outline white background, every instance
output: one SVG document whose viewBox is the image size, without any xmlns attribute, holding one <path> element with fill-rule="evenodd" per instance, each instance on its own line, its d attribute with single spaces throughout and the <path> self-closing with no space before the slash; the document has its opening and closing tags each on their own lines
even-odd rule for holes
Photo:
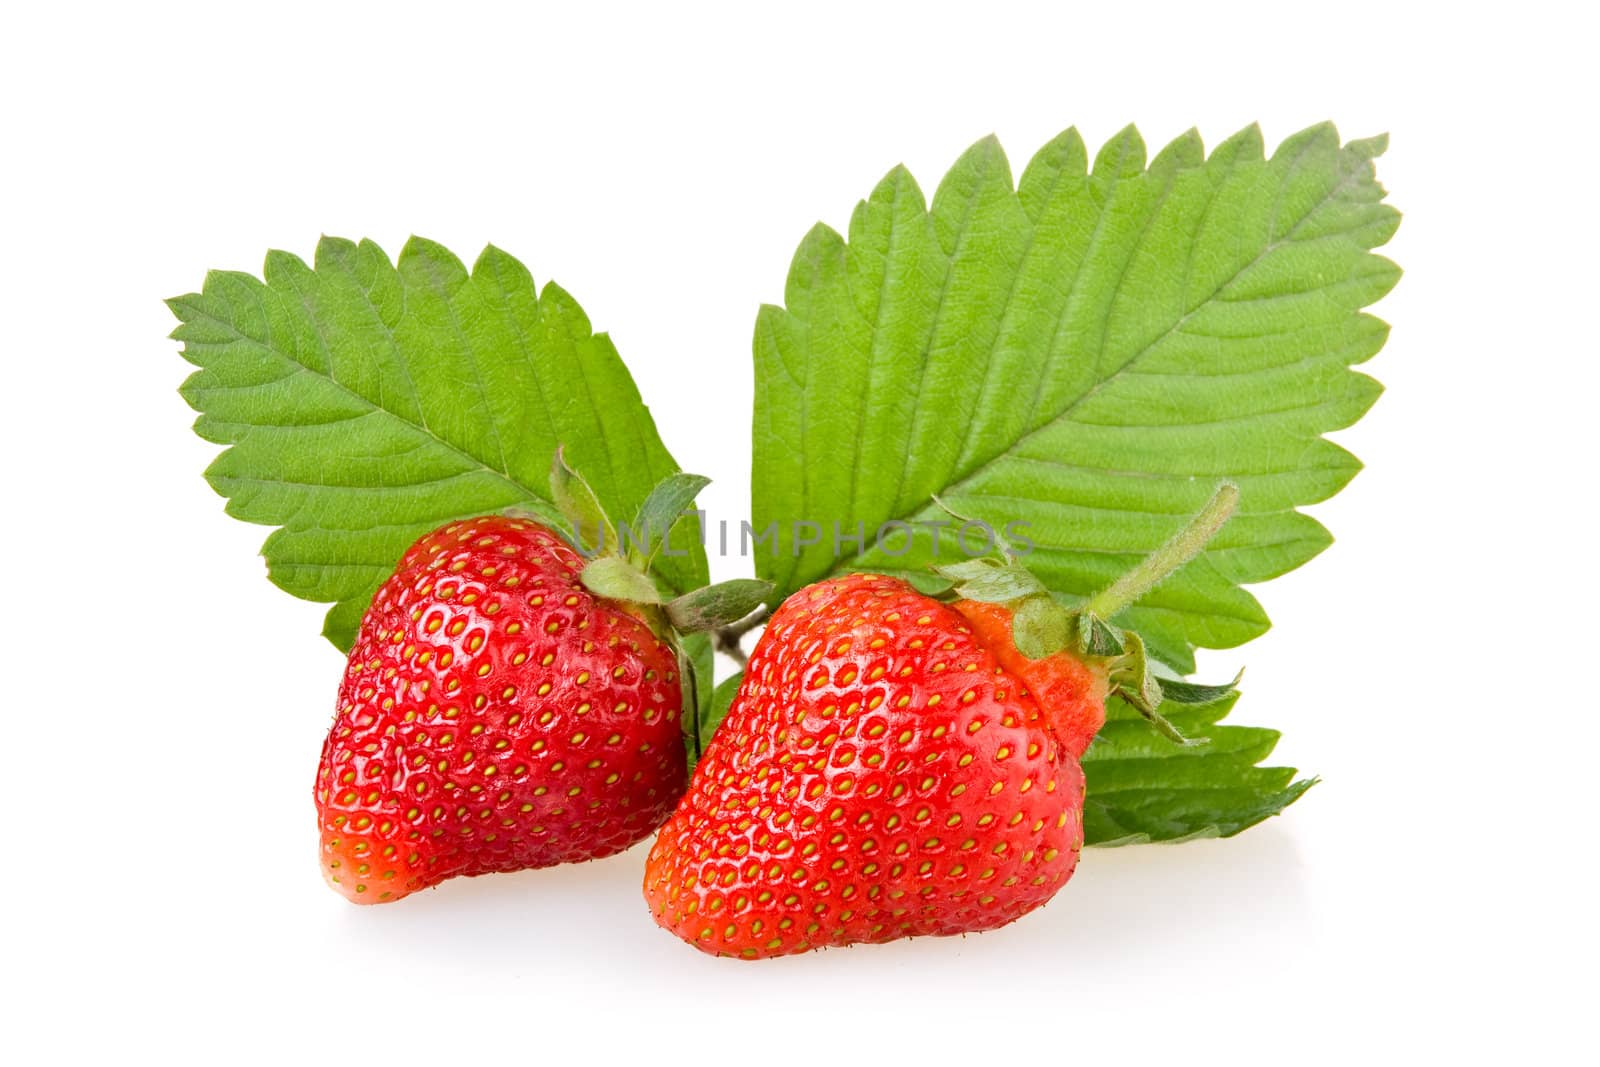
<svg viewBox="0 0 1600 1067">
<path fill-rule="evenodd" d="M 454 5 L 18 5 L 0 27 L 6 499 L 3 586 L 4 1041 L 13 1064 L 149 1053 L 174 1062 L 519 1062 L 940 1063 L 967 1053 L 993 1063 L 1314 1063 L 1451 1053 L 1454 1062 L 1594 1062 L 1595 640 L 1596 164 L 1591 43 L 1576 6 L 1227 5 L 873 5 L 809 3 L 560 14 Z M 392 907 L 355 909 L 328 891 L 315 870 L 311 780 L 342 662 L 318 634 L 321 610 L 272 589 L 255 554 L 266 530 L 231 521 L 199 475 L 214 450 L 191 435 L 165 297 L 196 289 L 208 267 L 256 270 L 269 246 L 309 255 L 320 232 L 375 239 L 393 254 L 416 231 L 469 258 L 490 239 L 570 289 L 621 348 L 680 463 L 718 478 L 706 502 L 734 518 L 748 509 L 749 338 L 758 303 L 778 300 L 790 253 L 816 218 L 843 228 L 855 201 L 900 160 L 930 189 L 967 144 L 994 130 L 1019 165 L 1069 123 L 1095 147 L 1133 119 L 1154 149 L 1195 123 L 1210 145 L 1255 119 L 1271 143 L 1327 117 L 1348 137 L 1393 133 L 1379 172 L 1406 221 L 1386 251 L 1408 274 L 1377 310 L 1395 329 L 1370 370 L 1389 391 L 1343 442 L 1369 467 L 1339 498 L 1313 510 L 1340 542 L 1303 570 L 1257 590 L 1276 627 L 1249 647 L 1202 658 L 1207 676 L 1250 665 L 1236 719 L 1283 729 L 1278 757 L 1325 780 L 1284 816 L 1230 841 L 1087 852 L 1074 882 L 1044 910 L 991 935 L 824 952 L 756 966 L 703 958 L 653 926 L 638 892 L 644 850 L 581 867 L 455 882 Z"/>
</svg>

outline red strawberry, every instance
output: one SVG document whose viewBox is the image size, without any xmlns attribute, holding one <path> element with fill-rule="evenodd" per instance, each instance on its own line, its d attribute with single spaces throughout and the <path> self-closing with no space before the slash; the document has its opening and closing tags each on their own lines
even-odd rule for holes
<svg viewBox="0 0 1600 1067">
<path fill-rule="evenodd" d="M 623 604 L 594 596 L 578 580 L 585 561 L 553 532 L 532 521 L 492 517 L 449 524 L 412 545 L 363 618 L 340 691 L 337 713 L 323 750 L 315 793 L 322 832 L 322 866 L 331 886 L 357 904 L 391 901 L 451 877 L 553 865 L 614 854 L 645 837 L 666 818 L 683 789 L 687 772 L 679 722 L 682 702 L 675 652 Z"/>
<path fill-rule="evenodd" d="M 1113 691 L 1174 743 L 1191 744 L 1158 710 L 1164 702 L 1204 703 L 1232 687 L 1158 682 L 1142 637 L 1107 622 L 1201 552 L 1238 505 L 1238 488 L 1224 483 L 1200 512 L 1160 548 L 1079 606 L 1069 609 L 1031 573 L 1007 544 L 999 555 L 935 567 L 959 599 L 948 607 L 894 578 L 857 574 L 819 583 L 792 595 L 773 616 L 682 802 L 655 842 L 647 862 L 644 892 L 658 923 L 706 952 L 760 959 L 825 946 L 987 930 L 1007 923 L 1048 901 L 1073 873 L 1083 839 L 1084 780 L 1078 760 L 1105 721 L 1105 700 Z"/>
<path fill-rule="evenodd" d="M 977 931 L 1001 926 L 1048 901 L 1072 874 L 1082 842 L 1083 775 L 1073 754 L 1058 741 L 1053 720 L 990 644 L 997 635 L 985 619 L 982 638 L 962 615 L 891 577 L 856 574 L 819 583 L 792 595 L 775 614 L 750 659 L 736 698 L 695 773 L 689 792 L 659 836 L 646 864 L 645 894 L 658 923 L 706 952 L 756 958 L 802 952 L 815 947 Z"/>
</svg>

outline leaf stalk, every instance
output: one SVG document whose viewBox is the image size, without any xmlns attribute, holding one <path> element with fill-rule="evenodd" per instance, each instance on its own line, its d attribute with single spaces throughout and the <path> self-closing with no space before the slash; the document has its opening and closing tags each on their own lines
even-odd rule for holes
<svg viewBox="0 0 1600 1067">
<path fill-rule="evenodd" d="M 1161 547 L 1103 591 L 1091 598 L 1084 609 L 1087 614 L 1103 619 L 1109 619 L 1141 598 L 1163 580 L 1196 557 L 1232 516 L 1238 504 L 1239 491 L 1236 485 L 1225 482 L 1219 486 L 1212 498 L 1188 524 Z"/>
</svg>

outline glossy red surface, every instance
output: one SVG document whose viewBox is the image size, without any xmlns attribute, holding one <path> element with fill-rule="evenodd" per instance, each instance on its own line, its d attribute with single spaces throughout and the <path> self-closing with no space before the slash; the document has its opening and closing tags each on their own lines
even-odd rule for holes
<svg viewBox="0 0 1600 1067">
<path fill-rule="evenodd" d="M 657 840 L 646 865 L 645 894 L 658 923 L 703 951 L 757 959 L 825 946 L 977 931 L 1002 926 L 1049 900 L 1072 874 L 1082 841 L 1083 777 L 1077 761 L 1058 746 L 1036 701 L 980 642 L 961 615 L 892 578 L 857 575 L 819 583 L 792 596 L 776 612 L 751 657 L 739 693 L 695 773 L 689 791 Z"/>
<path fill-rule="evenodd" d="M 583 560 L 552 532 L 530 521 L 488 517 L 449 525 L 414 544 L 364 616 L 347 668 L 315 784 L 325 875 L 334 888 L 358 904 L 389 901 L 449 878 L 584 860 L 619 852 L 647 835 L 665 819 L 685 786 L 686 768 L 680 732 L 681 694 L 674 654 L 634 615 L 589 593 L 578 581 Z"/>
</svg>

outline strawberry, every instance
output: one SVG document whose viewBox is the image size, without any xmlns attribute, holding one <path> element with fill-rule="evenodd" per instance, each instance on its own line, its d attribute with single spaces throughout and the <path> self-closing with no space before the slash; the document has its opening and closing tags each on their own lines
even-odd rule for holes
<svg viewBox="0 0 1600 1067">
<path fill-rule="evenodd" d="M 1011 553 L 934 568 L 954 584 L 955 603 L 946 605 L 889 576 L 848 574 L 795 592 L 773 615 L 681 804 L 658 836 L 647 861 L 644 891 L 657 923 L 706 952 L 752 959 L 797 953 L 824 946 L 980 931 L 1003 926 L 1048 901 L 1072 876 L 1083 841 L 1084 778 L 1078 761 L 1105 720 L 1105 700 L 1114 692 L 1175 742 L 1191 744 L 1157 710 L 1161 702 L 1209 700 L 1227 688 L 1156 681 L 1141 637 L 1106 622 L 1197 554 L 1237 506 L 1238 489 L 1226 484 L 1186 528 L 1114 584 L 1069 610 Z"/>
<path fill-rule="evenodd" d="M 414 543 L 366 612 L 348 662 L 315 786 L 324 873 L 333 888 L 358 904 L 394 900 L 454 876 L 516 870 L 611 855 L 644 838 L 666 818 L 685 786 L 686 770 L 680 723 L 683 701 L 675 652 L 627 603 L 595 596 L 579 579 L 586 562 L 552 530 L 527 519 L 489 517 L 449 524 Z"/>
<path fill-rule="evenodd" d="M 1048 901 L 1071 875 L 1081 846 L 1084 780 L 1076 759 L 1057 740 L 1048 714 L 961 614 L 888 576 L 853 575 L 818 583 L 791 596 L 775 613 L 751 657 L 736 698 L 697 770 L 689 790 L 646 861 L 645 895 L 659 923 L 706 952 L 754 958 L 923 934 L 954 934 L 1000 927 Z"/>
</svg>

